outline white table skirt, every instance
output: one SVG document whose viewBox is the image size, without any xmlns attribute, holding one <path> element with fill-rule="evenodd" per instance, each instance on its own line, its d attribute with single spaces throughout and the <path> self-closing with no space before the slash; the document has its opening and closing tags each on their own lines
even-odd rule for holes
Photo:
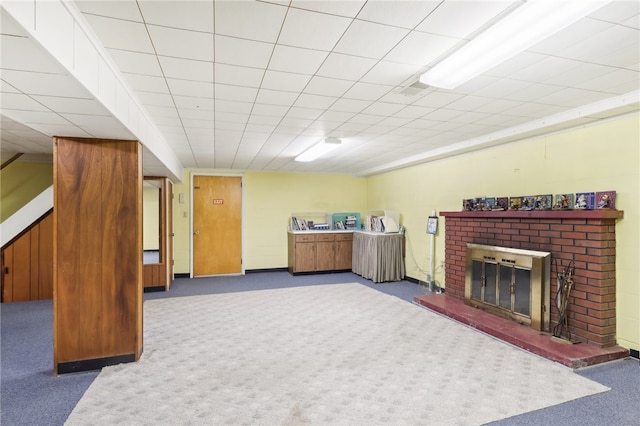
<svg viewBox="0 0 640 426">
<path fill-rule="evenodd" d="M 387 234 L 355 231 L 353 237 L 352 271 L 357 274 L 374 282 L 399 281 L 404 278 L 404 263 L 402 254 L 403 240 L 403 235 L 397 233 L 391 234 Z"/>
</svg>

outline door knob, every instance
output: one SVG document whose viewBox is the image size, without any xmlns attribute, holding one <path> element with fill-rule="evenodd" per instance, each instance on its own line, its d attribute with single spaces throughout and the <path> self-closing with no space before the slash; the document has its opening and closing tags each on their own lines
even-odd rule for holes
<svg viewBox="0 0 640 426">
<path fill-rule="evenodd" d="M 194 233 L 194 235 L 199 235 L 199 230 L 195 230 Z"/>
</svg>

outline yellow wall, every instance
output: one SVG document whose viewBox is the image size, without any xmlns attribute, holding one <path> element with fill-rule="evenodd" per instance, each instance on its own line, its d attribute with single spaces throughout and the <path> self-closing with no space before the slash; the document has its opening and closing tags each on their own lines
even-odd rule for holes
<svg viewBox="0 0 640 426">
<path fill-rule="evenodd" d="M 160 210 L 159 189 L 155 187 L 145 187 L 143 191 L 143 250 L 159 250 L 160 244 L 160 234 L 159 230 L 160 222 Z"/>
<path fill-rule="evenodd" d="M 11 163 L 0 172 L 0 222 L 4 221 L 47 188 L 53 184 L 53 167 L 52 163 L 37 163 L 23 162 L 18 160 Z"/>
<path fill-rule="evenodd" d="M 247 172 L 242 174 L 244 179 L 243 197 L 244 267 L 248 270 L 287 267 L 287 224 L 292 213 L 316 212 L 340 212 L 349 211 L 366 213 L 366 179 L 343 175 L 326 175 L 258 172 Z M 190 267 L 190 223 L 190 177 L 193 170 L 185 170 L 183 182 L 174 186 L 174 245 L 175 273 L 189 273 Z M 224 171 L 197 169 L 197 173 L 215 173 L 224 174 Z M 179 202 L 180 193 L 184 194 L 184 204 Z M 236 171 L 229 175 L 239 175 Z"/>
<path fill-rule="evenodd" d="M 640 349 L 640 284 L 638 280 L 640 269 L 639 219 L 640 179 L 640 116 L 636 114 L 594 125 L 516 143 L 512 143 L 375 176 L 368 178 L 368 206 L 384 206 L 401 212 L 401 222 L 407 227 L 407 276 L 424 281 L 429 267 L 429 239 L 425 231 L 428 214 L 434 209 L 438 211 L 461 211 L 462 199 L 480 196 L 509 196 L 617 190 L 616 208 L 624 211 L 624 218 L 616 223 L 617 265 L 617 336 L 619 344 L 628 348 Z M 435 279 L 444 285 L 441 263 L 444 258 L 444 219 L 440 217 L 439 230 L 436 236 Z"/>
</svg>

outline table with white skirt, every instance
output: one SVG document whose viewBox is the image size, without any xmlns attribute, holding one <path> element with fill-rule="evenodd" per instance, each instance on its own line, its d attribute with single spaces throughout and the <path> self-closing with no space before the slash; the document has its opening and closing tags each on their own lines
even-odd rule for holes
<svg viewBox="0 0 640 426">
<path fill-rule="evenodd" d="M 403 235 L 399 233 L 382 233 L 362 231 L 355 231 L 353 235 L 352 270 L 355 273 L 376 283 L 391 281 L 401 281 L 404 277 L 403 242 Z"/>
</svg>

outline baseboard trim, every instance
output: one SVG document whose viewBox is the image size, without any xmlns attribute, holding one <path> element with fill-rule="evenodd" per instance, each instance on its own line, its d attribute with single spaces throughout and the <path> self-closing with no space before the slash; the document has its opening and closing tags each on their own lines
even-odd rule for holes
<svg viewBox="0 0 640 426">
<path fill-rule="evenodd" d="M 245 270 L 245 274 L 254 273 L 273 272 L 285 272 L 289 269 L 286 267 L 282 267 L 280 268 L 271 268 L 259 269 L 255 269 Z"/>
<path fill-rule="evenodd" d="M 174 275 L 174 279 L 181 278 L 190 278 L 190 274 L 188 273 L 175 273 Z"/>
<path fill-rule="evenodd" d="M 57 364 L 57 374 L 65 374 L 85 371 L 98 370 L 104 367 L 124 363 L 135 362 L 135 354 L 126 354 L 128 355 L 123 355 L 107 357 L 59 363 Z"/>
<path fill-rule="evenodd" d="M 634 358 L 639 359 L 640 359 L 640 352 L 638 350 L 630 349 L 629 351 L 629 355 Z"/>
<path fill-rule="evenodd" d="M 164 286 L 154 286 L 152 287 L 144 287 L 144 293 L 157 292 L 166 291 L 166 287 Z"/>
</svg>

